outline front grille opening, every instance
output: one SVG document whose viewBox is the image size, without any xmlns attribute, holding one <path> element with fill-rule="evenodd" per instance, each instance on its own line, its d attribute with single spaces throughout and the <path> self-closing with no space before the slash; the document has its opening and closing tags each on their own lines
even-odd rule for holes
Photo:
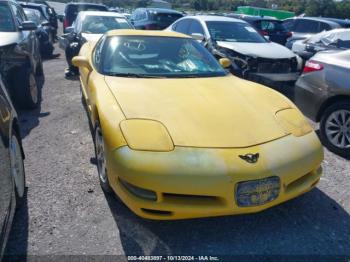
<svg viewBox="0 0 350 262">
<path fill-rule="evenodd" d="M 146 189 L 135 186 L 119 178 L 119 181 L 122 186 L 129 192 L 135 196 L 146 200 L 157 201 L 157 196 L 156 192 Z"/>
<path fill-rule="evenodd" d="M 257 73 L 274 73 L 272 74 L 279 73 L 285 73 L 296 72 L 297 70 L 297 66 L 298 64 L 296 58 L 286 59 L 276 59 L 258 58 L 257 67 Z"/>
<path fill-rule="evenodd" d="M 141 208 L 142 211 L 149 214 L 154 215 L 164 216 L 168 216 L 172 215 L 172 212 L 168 211 L 158 210 L 149 209 Z"/>
<path fill-rule="evenodd" d="M 304 186 L 305 185 L 310 184 L 315 178 L 315 173 L 313 172 L 311 172 L 301 177 L 287 185 L 285 191 L 287 193 L 293 192 L 294 190 L 298 190 L 299 188 Z M 318 181 L 314 182 L 317 184 Z M 317 177 L 317 174 L 316 175 Z"/>
<path fill-rule="evenodd" d="M 195 195 L 180 194 L 168 193 L 163 193 L 163 198 L 165 202 L 169 202 L 174 204 L 191 205 L 223 205 L 224 201 L 220 198 L 215 196 Z"/>
</svg>

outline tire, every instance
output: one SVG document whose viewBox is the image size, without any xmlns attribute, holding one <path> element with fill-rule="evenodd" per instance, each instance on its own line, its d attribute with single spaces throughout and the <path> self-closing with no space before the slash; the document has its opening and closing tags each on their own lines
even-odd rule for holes
<svg viewBox="0 0 350 262">
<path fill-rule="evenodd" d="M 15 88 L 14 96 L 17 104 L 20 108 L 25 109 L 34 109 L 38 107 L 40 103 L 41 97 L 41 89 L 38 83 L 38 79 L 36 74 L 29 68 L 23 68 L 25 67 L 19 69 L 14 79 L 14 90 Z"/>
<path fill-rule="evenodd" d="M 346 158 L 350 158 L 350 101 L 343 101 L 332 105 L 327 108 L 324 113 L 321 119 L 320 128 L 320 137 L 323 144 L 331 151 L 341 156 Z"/>
<path fill-rule="evenodd" d="M 103 137 L 101 128 L 99 122 L 96 122 L 95 126 L 94 135 L 95 153 L 96 157 L 96 161 L 98 172 L 99 179 L 101 187 L 105 193 L 110 194 L 113 192 L 113 191 L 109 183 L 109 179 L 108 178 L 106 165 L 105 150 Z"/>
<path fill-rule="evenodd" d="M 53 54 L 54 48 L 52 44 L 46 46 L 45 47 L 42 51 L 41 53 L 44 58 L 51 58 Z"/>
<path fill-rule="evenodd" d="M 23 198 L 25 191 L 25 187 L 26 181 L 25 176 L 25 172 L 21 147 L 17 134 L 13 133 L 11 137 L 10 144 L 10 156 L 11 170 L 12 176 L 14 180 L 16 200 L 16 204 L 18 208 L 17 202 L 18 204 L 20 200 L 22 198 Z"/>
</svg>

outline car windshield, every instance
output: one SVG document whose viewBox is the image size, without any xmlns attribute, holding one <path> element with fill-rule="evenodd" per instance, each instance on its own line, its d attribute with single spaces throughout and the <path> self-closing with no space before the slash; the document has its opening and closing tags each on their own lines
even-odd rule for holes
<svg viewBox="0 0 350 262">
<path fill-rule="evenodd" d="M 0 32 L 12 32 L 16 31 L 15 25 L 11 14 L 10 8 L 5 4 L 0 3 Z"/>
<path fill-rule="evenodd" d="M 212 39 L 216 41 L 236 42 L 259 43 L 265 43 L 268 41 L 258 33 L 253 27 L 246 23 L 237 22 L 219 21 L 208 21 L 206 23 L 210 34 Z"/>
<path fill-rule="evenodd" d="M 95 63 L 100 61 L 100 65 L 97 65 L 104 75 L 132 77 L 156 77 L 167 78 L 204 77 L 225 76 L 226 72 L 209 52 L 200 44 L 196 41 L 190 38 L 167 37 L 147 36 L 116 36 L 107 38 L 101 50 L 104 50 L 99 55 L 98 46 L 95 55 Z"/>
<path fill-rule="evenodd" d="M 44 18 L 39 11 L 31 9 L 24 8 L 24 11 L 28 19 L 28 20 L 33 22 L 38 26 L 42 24 L 45 20 Z"/>
<path fill-rule="evenodd" d="M 125 18 L 120 17 L 106 16 L 86 16 L 83 22 L 82 29 L 83 34 L 84 33 L 97 34 L 103 34 L 108 31 L 116 29 L 130 29 L 132 28 Z"/>
</svg>

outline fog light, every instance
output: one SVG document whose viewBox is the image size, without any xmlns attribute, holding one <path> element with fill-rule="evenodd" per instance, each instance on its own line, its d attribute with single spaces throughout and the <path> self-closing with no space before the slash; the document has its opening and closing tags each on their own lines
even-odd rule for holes
<svg viewBox="0 0 350 262">
<path fill-rule="evenodd" d="M 141 198 L 149 200 L 156 201 L 157 200 L 157 196 L 155 192 L 150 190 L 144 189 L 133 185 L 127 182 L 120 179 L 119 180 L 120 182 L 129 192 L 138 197 Z"/>
<path fill-rule="evenodd" d="M 236 197 L 237 205 L 241 207 L 245 207 L 256 206 L 265 204 L 274 200 L 278 197 L 280 190 L 280 181 L 279 177 L 269 177 L 269 178 L 251 181 L 243 182 L 238 183 L 236 189 Z"/>
</svg>

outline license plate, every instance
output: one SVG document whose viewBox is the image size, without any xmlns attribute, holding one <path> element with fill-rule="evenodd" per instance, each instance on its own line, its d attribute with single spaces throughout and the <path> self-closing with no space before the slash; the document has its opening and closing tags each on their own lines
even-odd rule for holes
<svg viewBox="0 0 350 262">
<path fill-rule="evenodd" d="M 236 189 L 235 195 L 237 204 L 238 206 L 243 207 L 257 206 L 265 204 L 274 200 L 278 197 L 280 190 L 280 177 L 270 177 L 264 179 L 248 181 L 238 183 Z"/>
</svg>

